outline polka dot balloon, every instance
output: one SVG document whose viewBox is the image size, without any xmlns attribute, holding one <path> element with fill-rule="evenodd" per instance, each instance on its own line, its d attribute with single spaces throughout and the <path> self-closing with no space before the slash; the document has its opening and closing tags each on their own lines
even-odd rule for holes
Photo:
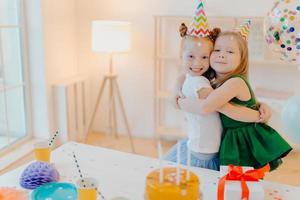
<svg viewBox="0 0 300 200">
<path fill-rule="evenodd" d="M 265 38 L 268 44 L 269 48 L 278 55 L 281 60 L 292 62 L 296 62 L 300 55 L 300 0 L 278 0 L 274 5 L 271 11 L 267 15 L 265 21 Z"/>
</svg>

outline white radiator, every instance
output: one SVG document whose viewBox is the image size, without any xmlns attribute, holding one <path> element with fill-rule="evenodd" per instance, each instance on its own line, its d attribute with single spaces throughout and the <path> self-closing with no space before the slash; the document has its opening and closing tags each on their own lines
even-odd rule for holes
<svg viewBox="0 0 300 200">
<path fill-rule="evenodd" d="M 66 81 L 58 83 L 54 85 L 54 113 L 55 125 L 56 129 L 60 131 L 59 136 L 60 142 L 64 143 L 70 140 L 83 141 L 85 136 L 88 124 L 88 87 L 88 79 L 85 77 L 77 77 Z"/>
</svg>

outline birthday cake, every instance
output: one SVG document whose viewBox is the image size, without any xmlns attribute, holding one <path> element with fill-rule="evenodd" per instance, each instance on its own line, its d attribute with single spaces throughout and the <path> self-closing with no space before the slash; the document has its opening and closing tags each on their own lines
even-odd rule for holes
<svg viewBox="0 0 300 200">
<path fill-rule="evenodd" d="M 160 170 L 158 169 L 153 171 L 149 173 L 146 179 L 145 200 L 164 200 L 168 199 L 177 200 L 199 200 L 199 180 L 196 174 L 190 172 L 190 177 L 187 181 L 187 170 L 181 168 L 179 178 L 180 179 L 179 184 L 176 184 L 176 167 L 167 167 L 163 169 L 163 180 L 161 184 L 159 180 L 160 174 Z"/>
</svg>

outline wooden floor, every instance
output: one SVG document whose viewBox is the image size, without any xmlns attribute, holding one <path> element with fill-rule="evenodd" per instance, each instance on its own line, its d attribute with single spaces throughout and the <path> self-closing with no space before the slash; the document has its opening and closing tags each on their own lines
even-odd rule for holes
<svg viewBox="0 0 300 200">
<path fill-rule="evenodd" d="M 273 172 L 269 173 L 264 179 L 267 180 L 287 184 L 296 186 L 300 187 L 300 152 L 292 152 L 283 160 L 284 162 L 279 168 Z M 121 136 L 117 139 L 114 137 L 106 134 L 94 133 L 90 133 L 87 139 L 87 144 L 104 147 L 126 152 L 131 152 L 130 144 L 127 137 Z M 157 157 L 156 145 L 154 140 L 150 139 L 138 138 L 134 138 L 134 142 L 137 155 L 138 154 L 151 157 Z M 34 159 L 33 155 L 32 153 L 5 169 L 0 171 L 0 175 L 25 163 L 29 161 Z M 162 144 L 164 153 L 175 143 L 171 142 L 163 142 Z"/>
</svg>

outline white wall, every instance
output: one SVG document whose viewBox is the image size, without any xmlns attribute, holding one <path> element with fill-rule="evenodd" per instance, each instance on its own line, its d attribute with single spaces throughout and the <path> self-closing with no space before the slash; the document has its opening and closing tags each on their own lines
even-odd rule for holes
<svg viewBox="0 0 300 200">
<path fill-rule="evenodd" d="M 153 59 L 154 41 L 154 24 L 153 15 L 183 15 L 187 16 L 192 15 L 195 6 L 194 1 L 168 0 L 161 1 L 159 0 L 129 0 L 125 1 L 119 0 L 112 0 L 108 1 L 102 0 L 90 0 L 88 3 L 84 0 L 77 0 L 77 25 L 79 46 L 78 51 L 79 58 L 78 63 L 78 73 L 93 74 L 93 97 L 91 100 L 93 106 L 97 94 L 101 79 L 107 67 L 107 58 L 102 55 L 97 55 L 91 51 L 91 21 L 98 19 L 121 20 L 127 20 L 132 22 L 132 51 L 126 55 L 115 56 L 115 69 L 119 75 L 119 82 L 121 86 L 122 93 L 129 118 L 129 121 L 135 135 L 153 136 L 153 97 L 154 63 Z M 271 8 L 273 4 L 272 0 L 263 1 L 257 0 L 250 1 L 246 0 L 206 0 L 207 15 L 230 16 L 264 16 Z M 99 110 L 94 128 L 99 131 L 106 130 L 107 124 L 107 109 L 102 107 Z M 121 132 L 125 131 L 122 127 Z"/>
<path fill-rule="evenodd" d="M 43 27 L 44 39 L 46 74 L 47 85 L 48 101 L 49 112 L 50 132 L 53 134 L 56 130 L 56 126 L 54 123 L 54 113 L 53 90 L 52 86 L 59 81 L 77 75 L 77 43 L 78 45 L 77 38 L 76 5 L 76 0 L 42 0 L 42 9 Z"/>
</svg>

